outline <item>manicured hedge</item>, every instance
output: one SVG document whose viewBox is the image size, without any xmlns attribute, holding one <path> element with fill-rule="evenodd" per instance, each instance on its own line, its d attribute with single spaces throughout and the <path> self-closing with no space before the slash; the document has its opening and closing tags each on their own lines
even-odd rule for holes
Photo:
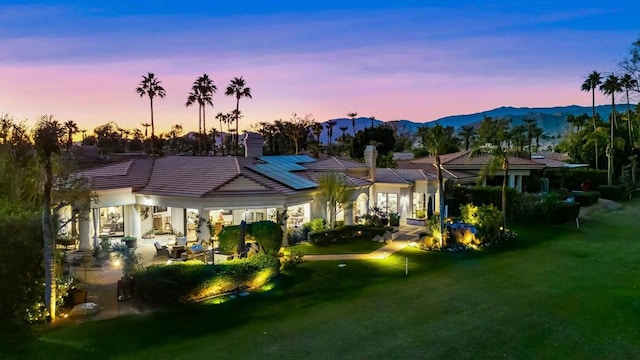
<svg viewBox="0 0 640 360">
<path fill-rule="evenodd" d="M 363 239 L 370 240 L 376 235 L 383 235 L 388 229 L 384 227 L 373 227 L 361 225 L 348 225 L 332 229 L 309 233 L 309 242 L 320 245 L 347 239 Z"/>
<path fill-rule="evenodd" d="M 575 201 L 579 203 L 582 206 L 589 206 L 594 204 L 597 203 L 600 196 L 600 193 L 597 191 L 587 191 L 583 192 L 575 191 L 571 193 Z"/>
<path fill-rule="evenodd" d="M 214 266 L 203 264 L 197 261 L 191 261 L 175 263 L 168 265 L 153 265 L 148 267 L 143 271 L 136 274 L 135 281 L 135 293 L 137 298 L 153 306 L 164 306 L 192 302 L 240 289 L 251 288 L 262 285 L 278 274 L 280 263 L 276 256 L 260 254 L 249 258 L 232 260 Z"/>
<path fill-rule="evenodd" d="M 618 185 L 599 185 L 598 189 L 601 198 L 611 200 L 617 201 L 621 200 L 625 193 L 625 187 Z"/>
<path fill-rule="evenodd" d="M 245 239 L 245 241 L 254 240 L 268 252 L 278 252 L 282 244 L 282 240 L 283 236 L 281 227 L 274 222 L 270 221 L 261 221 L 247 224 Z M 231 226 L 225 226 L 219 234 L 219 249 L 223 252 L 235 252 L 240 236 L 240 230 L 239 225 L 233 225 Z"/>
<path fill-rule="evenodd" d="M 559 223 L 570 222 L 575 221 L 579 214 L 580 210 L 580 204 L 576 202 L 569 203 L 567 202 L 557 202 L 552 208 L 549 215 L 549 220 L 553 223 Z"/>
<path fill-rule="evenodd" d="M 595 190 L 601 185 L 607 184 L 607 170 L 597 170 L 589 168 L 577 168 L 573 169 L 559 168 L 550 168 L 544 170 L 543 176 L 549 179 L 549 185 L 551 189 L 556 189 L 565 188 L 571 190 L 583 190 L 580 186 L 588 180 L 591 185 L 591 189 L 586 190 Z"/>
</svg>

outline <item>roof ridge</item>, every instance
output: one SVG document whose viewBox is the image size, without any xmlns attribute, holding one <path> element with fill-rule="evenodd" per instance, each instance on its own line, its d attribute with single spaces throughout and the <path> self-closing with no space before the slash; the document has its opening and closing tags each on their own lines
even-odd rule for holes
<svg viewBox="0 0 640 360">
<path fill-rule="evenodd" d="M 390 168 L 385 168 L 389 171 L 394 175 L 406 183 L 408 183 L 408 180 L 404 178 L 397 173 L 392 169 Z"/>
<path fill-rule="evenodd" d="M 346 170 L 347 169 L 345 165 L 343 164 L 342 163 L 339 159 L 334 156 L 332 156 L 332 157 L 337 164 L 344 170 Z"/>
</svg>

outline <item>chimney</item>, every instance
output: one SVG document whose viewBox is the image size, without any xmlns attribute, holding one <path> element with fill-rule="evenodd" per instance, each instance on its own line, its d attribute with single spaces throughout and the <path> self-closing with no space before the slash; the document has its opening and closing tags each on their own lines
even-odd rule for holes
<svg viewBox="0 0 640 360">
<path fill-rule="evenodd" d="M 263 147 L 264 141 L 261 135 L 256 133 L 247 132 L 244 137 L 245 153 L 245 157 L 259 157 L 263 156 Z"/>
<path fill-rule="evenodd" d="M 376 167 L 377 151 L 374 145 L 367 145 L 364 152 L 364 156 L 365 164 L 369 169 L 369 180 L 375 183 L 376 177 Z"/>
</svg>

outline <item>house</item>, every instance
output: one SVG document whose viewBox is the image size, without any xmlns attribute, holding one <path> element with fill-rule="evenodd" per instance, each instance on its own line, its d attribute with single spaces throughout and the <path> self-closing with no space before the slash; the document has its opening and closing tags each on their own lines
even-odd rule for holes
<svg viewBox="0 0 640 360">
<path fill-rule="evenodd" d="M 340 172 L 353 191 L 351 202 L 339 205 L 337 220 L 349 225 L 354 223 L 372 207 L 377 206 L 388 212 L 398 213 L 402 222 L 427 209 L 435 209 L 437 186 L 435 176 L 420 169 L 391 169 L 374 167 L 377 154 L 374 146 L 366 147 L 364 164 L 335 157 L 319 160 L 306 155 L 262 156 L 262 140 L 256 133 L 245 136 L 245 157 L 215 157 L 171 156 L 159 158 L 137 158 L 82 171 L 77 174 L 88 179 L 91 190 L 97 195 L 97 199 L 86 206 L 78 225 L 80 250 L 90 249 L 100 235 L 141 237 L 150 232 L 181 233 L 192 239 L 209 239 L 211 228 L 218 229 L 224 225 L 237 224 L 244 220 L 248 222 L 286 218 L 284 227 L 294 227 L 317 217 L 324 217 L 327 205 L 321 200 L 317 182 L 325 172 Z M 70 216 L 71 209 L 64 209 L 60 217 Z"/>
<path fill-rule="evenodd" d="M 482 170 L 485 169 L 491 159 L 490 155 L 471 156 L 471 151 L 467 150 L 439 156 L 443 170 L 443 177 L 454 182 L 463 183 L 475 182 L 478 178 Z M 522 187 L 524 178 L 531 175 L 533 171 L 541 170 L 545 168 L 545 164 L 540 162 L 523 158 L 512 156 L 507 156 L 509 165 L 508 178 L 508 186 L 522 193 Z M 433 157 L 427 157 L 409 161 L 410 165 L 419 167 L 435 172 L 435 162 Z M 484 178 L 484 185 L 501 185 L 503 180 L 503 175 L 501 171 L 490 178 Z"/>
</svg>

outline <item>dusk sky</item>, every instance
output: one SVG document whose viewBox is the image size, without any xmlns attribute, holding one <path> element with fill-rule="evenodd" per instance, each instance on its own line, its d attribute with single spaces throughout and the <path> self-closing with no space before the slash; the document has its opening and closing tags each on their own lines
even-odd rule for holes
<svg viewBox="0 0 640 360">
<path fill-rule="evenodd" d="M 433 120 L 444 116 L 479 112 L 502 106 L 531 107 L 591 105 L 591 96 L 579 90 L 586 75 L 595 69 L 605 75 L 618 69 L 618 63 L 627 56 L 631 43 L 640 38 L 637 16 L 640 12 L 639 1 L 530 1 L 525 5 L 512 1 L 302 1 L 298 0 L 274 1 L 61 1 L 17 2 L 4 0 L 0 6 L 0 113 L 8 113 L 18 120 L 33 120 L 43 114 L 54 114 L 59 121 L 73 120 L 87 130 L 111 120 L 126 128 L 140 127 L 140 123 L 149 121 L 149 98 L 140 98 L 134 90 L 146 72 L 155 72 L 168 93 L 165 98 L 154 101 L 157 132 L 165 131 L 173 124 L 180 123 L 188 130 L 197 129 L 197 107 L 186 108 L 184 104 L 193 81 L 206 72 L 218 87 L 213 109 L 207 108 L 207 126 L 218 125 L 213 116 L 219 112 L 230 112 L 235 106 L 235 100 L 223 95 L 231 77 L 243 76 L 252 89 L 253 99 L 241 99 L 240 107 L 245 117 L 240 124 L 241 130 L 256 122 L 290 118 L 292 113 L 311 114 L 319 121 L 346 116 L 348 112 L 357 111 L 359 115 L 384 120 L 407 119 L 420 122 Z M 608 102 L 599 94 L 596 103 Z"/>
</svg>

